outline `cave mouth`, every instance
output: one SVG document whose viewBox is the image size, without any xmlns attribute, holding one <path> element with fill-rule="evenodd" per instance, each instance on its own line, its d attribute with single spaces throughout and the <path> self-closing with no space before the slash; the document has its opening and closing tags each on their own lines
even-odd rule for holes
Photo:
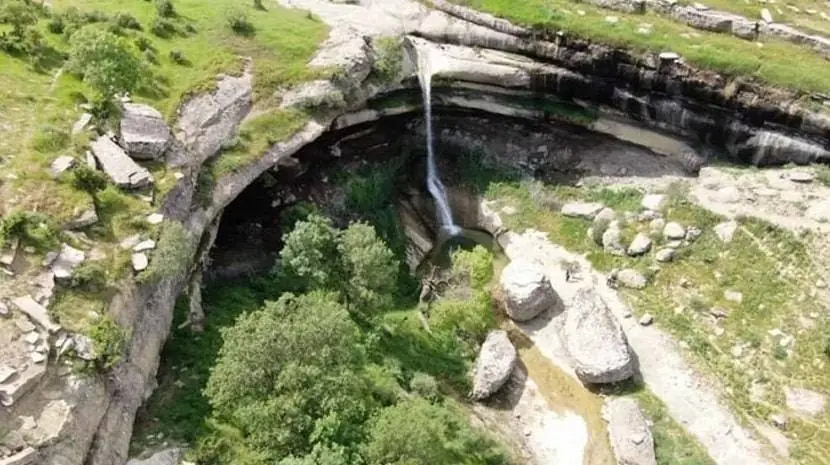
<svg viewBox="0 0 830 465">
<path fill-rule="evenodd" d="M 496 246 L 492 237 L 481 229 L 478 214 L 479 198 L 494 184 L 532 179 L 551 184 L 574 184 L 585 175 L 658 177 L 687 175 L 682 158 L 658 154 L 648 148 L 579 126 L 557 121 L 540 121 L 494 114 L 483 111 L 436 106 L 433 113 L 437 161 L 442 182 L 446 185 L 455 222 L 465 231 L 461 236 L 448 240 L 440 235 L 433 201 L 426 189 L 426 154 L 424 122 L 420 111 L 412 111 L 326 132 L 248 186 L 224 211 L 206 279 L 229 279 L 259 274 L 274 266 L 282 245 L 282 235 L 295 219 L 315 210 L 330 218 L 337 227 L 346 227 L 350 221 L 363 220 L 373 223 L 387 242 L 394 242 L 392 231 L 404 232 L 390 247 L 405 255 L 411 271 L 418 271 L 424 261 L 445 266 L 452 250 L 480 245 L 493 251 Z"/>
</svg>

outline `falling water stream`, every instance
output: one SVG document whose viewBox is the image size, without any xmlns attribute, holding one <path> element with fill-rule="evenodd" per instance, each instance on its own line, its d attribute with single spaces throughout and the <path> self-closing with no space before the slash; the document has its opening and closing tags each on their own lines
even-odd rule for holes
<svg viewBox="0 0 830 465">
<path fill-rule="evenodd" d="M 422 90 L 425 112 L 425 122 L 427 138 L 427 186 L 428 190 L 435 201 L 440 226 L 443 233 L 453 236 L 460 234 L 461 230 L 454 222 L 445 187 L 439 177 L 435 160 L 431 102 L 431 82 L 433 71 L 428 54 L 424 51 L 418 54 L 418 78 Z"/>
</svg>

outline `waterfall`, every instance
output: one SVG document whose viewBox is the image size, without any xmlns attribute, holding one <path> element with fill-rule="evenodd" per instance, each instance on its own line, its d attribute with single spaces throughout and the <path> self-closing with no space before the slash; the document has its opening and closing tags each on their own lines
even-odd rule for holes
<svg viewBox="0 0 830 465">
<path fill-rule="evenodd" d="M 454 222 L 448 201 L 445 187 L 441 181 L 437 171 L 434 152 L 434 140 L 432 122 L 431 95 L 431 80 L 433 72 L 427 50 L 418 50 L 418 78 L 422 90 L 425 112 L 425 121 L 427 140 L 427 183 L 428 191 L 434 199 L 442 232 L 452 236 L 460 234 L 461 230 Z"/>
</svg>

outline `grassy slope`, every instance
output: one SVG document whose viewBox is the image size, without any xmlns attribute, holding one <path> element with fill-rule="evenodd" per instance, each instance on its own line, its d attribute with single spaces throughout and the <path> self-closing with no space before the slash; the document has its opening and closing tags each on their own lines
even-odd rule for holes
<svg viewBox="0 0 830 465">
<path fill-rule="evenodd" d="M 829 328 L 820 319 L 812 330 L 802 326 L 803 318 L 822 311 L 819 302 L 809 296 L 814 278 L 806 244 L 788 232 L 754 220 L 743 220 L 732 244 L 724 247 L 710 230 L 720 218 L 685 201 L 683 191 L 677 188 L 670 193 L 672 201 L 666 212 L 667 219 L 702 228 L 705 234 L 689 247 L 683 248 L 677 262 L 662 265 L 650 285 L 643 291 L 625 290 L 624 295 L 636 314 L 652 313 L 659 325 L 688 347 L 700 369 L 722 383 L 724 399 L 744 418 L 765 422 L 770 413 L 778 412 L 784 404 L 782 388 L 786 386 L 802 386 L 823 391 L 830 389 L 830 372 L 826 370 L 827 359 L 824 353 Z M 641 258 L 614 257 L 601 251 L 587 236 L 589 222 L 562 216 L 555 212 L 555 204 L 566 199 L 602 200 L 619 211 L 635 209 L 641 195 L 634 190 L 581 189 L 512 183 L 497 183 L 490 186 L 488 196 L 499 199 L 518 208 L 518 213 L 507 218 L 508 225 L 518 231 L 531 227 L 547 232 L 552 240 L 575 252 L 586 253 L 589 260 L 600 270 L 626 266 L 646 271 L 654 262 L 651 254 Z M 830 449 L 830 413 L 813 419 L 791 418 L 786 434 L 791 441 L 791 455 L 799 464 L 824 465 Z M 768 333 L 774 327 L 797 337 L 792 350 L 782 349 Z M 769 394 L 763 403 L 754 403 L 748 398 L 752 382 L 761 382 Z M 718 336 L 708 310 L 719 306 L 730 314 L 720 325 L 724 332 Z M 723 295 L 726 289 L 741 291 L 744 297 L 741 303 L 727 301 Z M 647 401 L 647 408 L 656 412 L 657 427 L 665 419 L 659 404 L 649 406 Z M 742 358 L 738 359 L 730 353 L 736 344 L 744 345 Z M 626 236 L 633 236 L 638 226 L 633 224 L 626 227 Z M 679 284 L 684 278 L 693 284 L 686 289 Z M 657 436 L 666 436 L 657 429 Z"/>
<path fill-rule="evenodd" d="M 705 4 L 714 9 L 731 12 L 742 15 L 751 20 L 760 19 L 761 8 L 767 8 L 772 14 L 774 21 L 789 24 L 802 29 L 806 32 L 814 32 L 825 36 L 830 35 L 830 18 L 826 19 L 820 16 L 821 11 L 830 17 L 830 8 L 825 0 L 790 0 L 785 3 L 768 4 L 730 0 L 707 0 Z M 795 11 L 789 8 L 788 5 L 795 7 L 800 11 Z M 814 10 L 815 14 L 807 13 L 807 9 Z M 778 13 L 777 9 L 780 9 L 782 13 Z M 695 2 L 682 2 L 690 4 Z"/>
<path fill-rule="evenodd" d="M 192 0 L 174 0 L 177 16 L 172 20 L 180 32 L 164 39 L 150 33 L 150 26 L 156 15 L 155 2 L 142 1 L 120 2 L 109 0 L 54 0 L 51 5 L 56 15 L 72 6 L 85 12 L 96 10 L 107 14 L 128 13 L 137 17 L 144 31 L 123 31 L 131 39 L 143 37 L 152 41 L 159 63 L 149 66 L 154 75 L 152 90 L 133 96 L 136 100 L 149 103 L 172 118 L 178 105 L 189 94 L 210 89 L 218 72 L 238 73 L 242 67 L 241 56 L 252 56 L 256 96 L 264 105 L 275 91 L 320 74 L 306 68 L 306 64 L 328 32 L 326 26 L 303 11 L 270 6 L 266 12 L 254 9 L 252 3 L 227 0 L 207 2 Z M 59 59 L 44 71 L 36 72 L 26 60 L 0 53 L 0 127 L 5 135 L 0 140 L 0 160 L 5 161 L 0 189 L 0 215 L 19 210 L 44 213 L 58 226 L 93 205 L 90 196 L 72 187 L 69 174 L 54 180 L 48 173 L 49 164 L 59 155 L 72 154 L 82 158 L 89 133 L 70 139 L 69 130 L 82 111 L 77 105 L 92 94 L 83 82 L 61 70 Z M 98 205 L 99 223 L 86 231 L 110 256 L 106 262 L 111 282 L 124 275 L 128 261 L 116 243 L 132 233 L 154 234 L 140 218 L 153 210 L 155 206 L 111 187 Z M 64 325 L 80 331 L 90 310 L 100 311 L 109 292 L 92 293 L 81 288 L 60 293 L 53 309 Z M 305 122 L 306 116 L 292 113 L 285 118 L 277 112 L 272 121 L 286 123 L 284 127 L 268 128 L 269 138 L 281 139 L 289 136 Z M 226 23 L 226 15 L 233 8 L 244 12 L 255 28 L 254 36 L 242 37 L 234 35 Z M 159 202 L 173 182 L 173 174 L 158 164 L 149 167 L 155 178 L 155 203 Z M 65 36 L 49 33 L 46 28 L 47 18 L 42 18 L 38 25 L 49 45 L 57 52 L 67 52 L 68 44 Z M 176 64 L 168 57 L 172 50 L 180 51 L 190 63 L 184 66 Z"/>
<path fill-rule="evenodd" d="M 506 18 L 519 24 L 543 26 L 552 30 L 563 30 L 608 44 L 658 52 L 667 51 L 677 52 L 688 62 L 702 68 L 717 71 L 733 77 L 751 76 L 772 85 L 807 92 L 830 92 L 830 66 L 827 61 L 805 47 L 774 40 L 765 40 L 762 46 L 727 35 L 701 31 L 652 13 L 644 15 L 628 14 L 606 10 L 572 0 L 525 0 L 518 2 L 511 0 L 454 0 L 459 3 Z M 652 32 L 648 35 L 637 31 L 644 22 L 652 25 Z M 618 24 L 611 24 L 604 20 L 608 16 L 615 16 L 619 18 Z M 577 14 L 577 10 L 583 10 L 584 15 Z"/>
</svg>

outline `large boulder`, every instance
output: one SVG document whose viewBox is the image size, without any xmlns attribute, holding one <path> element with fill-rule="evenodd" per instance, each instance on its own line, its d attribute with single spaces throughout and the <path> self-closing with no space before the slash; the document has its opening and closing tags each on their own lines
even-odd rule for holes
<svg viewBox="0 0 830 465">
<path fill-rule="evenodd" d="M 514 320 L 521 322 L 531 320 L 544 311 L 558 306 L 559 298 L 553 289 L 543 268 L 533 263 L 525 261 L 513 261 L 502 271 L 500 282 L 504 295 L 506 310 L 509 317 Z"/>
<path fill-rule="evenodd" d="M 475 400 L 480 400 L 488 398 L 500 389 L 509 379 L 517 361 L 516 350 L 509 339 L 506 331 L 496 330 L 489 333 L 479 352 L 476 364 L 473 390 L 470 396 Z"/>
<path fill-rule="evenodd" d="M 125 153 L 123 149 L 113 142 L 109 137 L 101 136 L 90 144 L 92 152 L 103 170 L 113 182 L 116 186 L 124 188 L 140 188 L 146 186 L 152 182 L 152 177 L 148 170 L 138 165 Z"/>
<path fill-rule="evenodd" d="M 608 424 L 609 439 L 618 464 L 623 465 L 656 465 L 653 437 L 648 422 L 635 401 L 628 398 L 608 398 L 602 409 L 602 416 Z"/>
<path fill-rule="evenodd" d="M 154 160 L 160 158 L 168 148 L 171 138 L 170 131 L 160 112 L 153 108 L 144 104 L 126 103 L 123 108 L 123 113 L 120 125 L 120 138 L 122 145 L 131 157 L 144 160 Z"/>
<path fill-rule="evenodd" d="M 635 372 L 635 362 L 628 345 L 627 339 L 619 322 L 614 316 L 601 296 L 592 289 L 584 288 L 578 291 L 565 311 L 565 320 L 562 330 L 562 340 L 572 362 L 575 371 L 580 380 L 588 384 L 599 384 L 619 382 L 631 377 Z"/>
</svg>

